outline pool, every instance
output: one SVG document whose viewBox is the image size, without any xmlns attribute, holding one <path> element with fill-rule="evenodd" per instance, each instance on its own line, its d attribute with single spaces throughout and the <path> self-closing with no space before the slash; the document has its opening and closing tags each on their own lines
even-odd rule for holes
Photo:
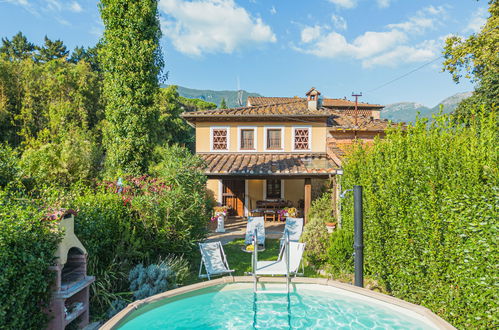
<svg viewBox="0 0 499 330">
<path fill-rule="evenodd" d="M 294 279 L 290 294 L 276 293 L 261 293 L 254 295 L 252 285 L 247 278 L 235 278 L 233 282 L 230 278 L 199 283 L 194 291 L 190 290 L 186 287 L 166 292 L 133 304 L 105 324 L 102 329 L 119 329 L 126 330 L 149 329 L 184 329 L 188 328 L 207 329 L 302 329 L 306 328 L 323 329 L 453 329 L 453 327 L 426 309 L 382 294 L 332 281 L 317 279 Z M 285 283 L 274 283 L 283 279 L 273 278 L 271 283 L 266 282 L 261 284 L 262 290 L 285 290 Z"/>
</svg>

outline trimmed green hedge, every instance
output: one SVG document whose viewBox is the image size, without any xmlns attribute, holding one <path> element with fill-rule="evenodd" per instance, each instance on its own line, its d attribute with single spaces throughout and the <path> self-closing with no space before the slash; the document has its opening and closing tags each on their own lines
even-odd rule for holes
<svg viewBox="0 0 499 330">
<path fill-rule="evenodd" d="M 395 296 L 428 307 L 457 327 L 465 329 L 494 328 L 499 322 L 497 271 L 498 263 L 498 221 L 499 189 L 497 111 L 483 110 L 473 113 L 471 122 L 466 126 L 453 124 L 446 115 L 436 118 L 430 124 L 422 120 L 406 129 L 390 132 L 384 140 L 377 140 L 373 146 L 368 148 L 358 147 L 348 159 L 345 165 L 344 190 L 355 184 L 364 186 L 365 269 L 367 273 L 378 280 Z M 346 198 L 343 216 L 344 228 L 353 232 L 353 221 L 352 198 Z"/>
<path fill-rule="evenodd" d="M 42 309 L 47 306 L 51 296 L 51 286 L 55 273 L 49 270 L 49 266 L 53 263 L 54 255 L 60 236 L 57 232 L 53 230 L 55 224 L 42 220 L 42 213 L 32 203 L 9 198 L 4 192 L 0 190 L 0 329 L 44 329 L 48 320 Z"/>
</svg>

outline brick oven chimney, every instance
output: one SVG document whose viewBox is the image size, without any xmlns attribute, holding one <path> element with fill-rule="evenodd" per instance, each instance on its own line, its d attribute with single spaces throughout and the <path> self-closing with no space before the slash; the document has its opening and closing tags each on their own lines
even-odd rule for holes
<svg viewBox="0 0 499 330">
<path fill-rule="evenodd" d="M 317 110 L 319 106 L 319 97 L 321 93 L 313 87 L 306 93 L 308 105 L 308 110 L 311 111 Z"/>
</svg>

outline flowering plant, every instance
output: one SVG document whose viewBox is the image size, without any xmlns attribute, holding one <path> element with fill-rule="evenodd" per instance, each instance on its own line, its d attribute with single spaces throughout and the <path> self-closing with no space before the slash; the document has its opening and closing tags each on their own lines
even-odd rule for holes
<svg viewBox="0 0 499 330">
<path fill-rule="evenodd" d="M 230 208 L 229 206 L 215 206 L 213 209 L 214 215 L 211 219 L 212 223 L 213 222 L 218 219 L 219 216 L 226 216 Z"/>
<path fill-rule="evenodd" d="M 60 220 L 66 216 L 66 215 L 71 214 L 75 216 L 78 214 L 75 210 L 71 209 L 56 208 L 52 208 L 47 210 L 48 211 L 45 217 L 46 220 L 54 221 L 56 220 Z"/>
<path fill-rule="evenodd" d="M 291 208 L 285 208 L 281 210 L 278 211 L 279 215 L 282 217 L 296 217 L 297 213 L 297 209 L 293 207 L 289 207 Z"/>
</svg>

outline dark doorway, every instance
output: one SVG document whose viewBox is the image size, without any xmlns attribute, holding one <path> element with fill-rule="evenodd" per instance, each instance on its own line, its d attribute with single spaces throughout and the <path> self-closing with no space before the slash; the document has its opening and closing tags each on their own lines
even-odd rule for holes
<svg viewBox="0 0 499 330">
<path fill-rule="evenodd" d="M 233 210 L 228 214 L 235 216 L 244 216 L 244 210 L 245 188 L 245 180 L 222 180 L 223 187 L 222 198 L 223 205 L 229 206 Z"/>
</svg>

